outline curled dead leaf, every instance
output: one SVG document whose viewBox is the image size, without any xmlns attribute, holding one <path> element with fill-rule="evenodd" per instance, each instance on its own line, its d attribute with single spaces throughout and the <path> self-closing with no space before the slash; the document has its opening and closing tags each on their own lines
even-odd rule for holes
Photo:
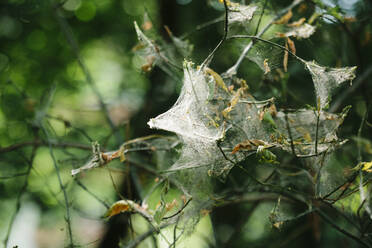
<svg viewBox="0 0 372 248">
<path fill-rule="evenodd" d="M 266 58 L 263 63 L 265 72 L 263 73 L 265 74 L 269 73 L 271 70 L 268 64 L 268 59 Z"/>
<path fill-rule="evenodd" d="M 233 149 L 232 154 L 234 154 L 239 151 L 242 150 L 253 150 L 260 146 L 264 146 L 267 144 L 264 141 L 255 139 L 251 139 L 253 140 L 246 140 L 236 145 Z"/>
<path fill-rule="evenodd" d="M 284 24 L 288 23 L 288 22 L 291 18 L 293 15 L 292 10 L 290 10 L 278 20 L 273 23 L 276 24 Z"/>
<path fill-rule="evenodd" d="M 287 24 L 287 26 L 292 27 L 298 27 L 302 25 L 306 20 L 306 18 L 302 17 L 304 18 L 301 18 L 298 20 L 294 22 Z"/>
<path fill-rule="evenodd" d="M 105 213 L 104 217 L 106 218 L 109 217 L 109 218 L 116 215 L 121 213 L 124 212 L 130 211 L 130 205 L 128 201 L 126 200 L 121 200 L 116 202 L 109 208 L 109 210 Z"/>
<path fill-rule="evenodd" d="M 150 72 L 153 67 L 153 64 L 155 60 L 155 56 L 150 55 L 152 56 L 147 56 L 146 59 L 147 62 L 141 66 L 141 69 L 142 71 L 148 73 L 146 72 Z"/>
<path fill-rule="evenodd" d="M 285 50 L 283 60 L 283 67 L 285 72 L 287 72 L 288 62 L 288 52 L 289 51 Z M 285 47 L 287 50 L 288 48 L 288 44 L 286 40 Z"/>
<path fill-rule="evenodd" d="M 142 29 L 146 31 L 150 30 L 153 26 L 151 21 L 147 21 L 143 23 L 141 27 L 142 27 Z"/>
<path fill-rule="evenodd" d="M 287 40 L 289 47 L 290 51 L 294 54 L 296 54 L 296 50 L 295 46 L 294 41 L 293 41 L 288 37 L 287 36 Z"/>
<path fill-rule="evenodd" d="M 205 68 L 205 73 L 211 75 L 215 81 L 217 85 L 227 92 L 229 92 L 229 91 L 224 82 L 222 78 L 218 73 L 213 70 L 209 68 Z"/>
</svg>

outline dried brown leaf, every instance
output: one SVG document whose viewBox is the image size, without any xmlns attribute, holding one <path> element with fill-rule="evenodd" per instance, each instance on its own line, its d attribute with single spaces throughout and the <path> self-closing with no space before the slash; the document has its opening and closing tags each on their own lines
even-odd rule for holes
<svg viewBox="0 0 372 248">
<path fill-rule="evenodd" d="M 271 70 L 268 64 L 268 59 L 266 58 L 263 62 L 265 72 L 263 73 L 265 74 L 269 73 Z"/>
<path fill-rule="evenodd" d="M 222 78 L 218 73 L 213 70 L 209 68 L 205 68 L 204 72 L 212 76 L 214 79 L 217 85 L 219 86 L 227 92 L 229 92 L 229 91 L 224 82 Z"/>
<path fill-rule="evenodd" d="M 278 20 L 273 23 L 276 24 L 287 24 L 289 20 L 290 20 L 293 15 L 292 10 L 290 10 Z"/>
<path fill-rule="evenodd" d="M 126 212 L 131 210 L 130 203 L 128 201 L 124 200 L 120 200 L 120 201 L 115 202 L 109 209 L 105 214 L 104 217 L 110 217 L 114 216 L 123 212 Z"/>
<path fill-rule="evenodd" d="M 236 145 L 233 149 L 232 154 L 234 154 L 239 151 L 242 150 L 253 150 L 257 147 L 266 145 L 266 143 L 264 141 L 255 139 L 250 139 L 252 140 L 246 140 Z"/>
<path fill-rule="evenodd" d="M 290 51 L 294 54 L 296 54 L 296 48 L 294 42 L 295 41 L 293 41 L 288 37 L 287 36 L 287 40 L 289 47 Z"/>
<path fill-rule="evenodd" d="M 152 22 L 150 21 L 146 21 L 141 25 L 143 26 L 141 26 L 143 30 L 147 31 L 151 29 L 153 26 Z"/>
<path fill-rule="evenodd" d="M 288 64 L 288 52 L 289 51 L 285 50 L 283 61 L 283 67 L 285 72 L 287 72 Z M 285 48 L 288 49 L 288 44 L 286 41 L 285 46 Z"/>
<path fill-rule="evenodd" d="M 280 38 L 284 38 L 287 37 L 285 33 L 282 33 L 278 32 L 277 31 L 276 36 Z"/>
<path fill-rule="evenodd" d="M 304 18 L 301 18 L 298 20 L 294 22 L 287 24 L 287 26 L 292 27 L 298 27 L 302 25 L 306 20 L 306 18 L 302 17 Z"/>
</svg>

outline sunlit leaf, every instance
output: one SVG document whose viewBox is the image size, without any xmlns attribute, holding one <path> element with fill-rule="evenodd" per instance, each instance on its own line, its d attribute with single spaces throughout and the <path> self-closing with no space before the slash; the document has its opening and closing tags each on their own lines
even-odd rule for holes
<svg viewBox="0 0 372 248">
<path fill-rule="evenodd" d="M 118 214 L 123 213 L 121 212 L 126 212 L 131 211 L 131 208 L 129 202 L 126 200 L 121 200 L 116 202 L 109 208 L 109 210 L 105 213 L 104 217 L 109 217 L 109 218 Z"/>
</svg>

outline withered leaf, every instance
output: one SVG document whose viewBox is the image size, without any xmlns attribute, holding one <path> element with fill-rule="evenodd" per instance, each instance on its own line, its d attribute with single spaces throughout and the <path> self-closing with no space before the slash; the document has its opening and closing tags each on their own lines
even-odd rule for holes
<svg viewBox="0 0 372 248">
<path fill-rule="evenodd" d="M 233 149 L 232 154 L 234 154 L 241 150 L 253 150 L 257 147 L 266 145 L 265 141 L 254 139 L 251 140 L 246 140 L 236 145 Z"/>
<path fill-rule="evenodd" d="M 287 36 L 287 40 L 289 47 L 290 51 L 294 54 L 296 54 L 296 50 L 295 46 L 294 41 L 293 41 L 288 37 Z"/>
<path fill-rule="evenodd" d="M 287 24 L 287 26 L 292 27 L 298 27 L 302 25 L 306 20 L 307 19 L 303 17 L 303 18 L 300 19 L 294 22 Z"/>
<path fill-rule="evenodd" d="M 263 73 L 265 74 L 269 73 L 271 70 L 268 64 L 268 59 L 266 58 L 263 63 L 265 72 Z"/>
<path fill-rule="evenodd" d="M 283 61 L 283 67 L 285 72 L 287 72 L 288 62 L 288 52 L 289 51 L 285 50 Z M 285 48 L 288 49 L 288 44 L 286 41 L 285 46 Z"/>
<path fill-rule="evenodd" d="M 229 118 L 228 113 L 231 112 L 236 105 L 239 101 L 240 97 L 242 94 L 244 90 L 244 88 L 242 87 L 238 89 L 232 98 L 229 104 L 229 107 L 225 108 L 222 112 L 222 114 L 225 118 Z"/>
<path fill-rule="evenodd" d="M 217 85 L 223 89 L 227 92 L 229 92 L 229 91 L 224 82 L 222 78 L 218 73 L 213 70 L 209 68 L 205 68 L 204 72 L 212 76 L 214 79 Z"/>
<path fill-rule="evenodd" d="M 115 202 L 109 209 L 105 214 L 104 217 L 110 217 L 114 216 L 123 212 L 126 212 L 131 210 L 130 203 L 126 200 L 122 200 Z"/>
<path fill-rule="evenodd" d="M 288 22 L 291 18 L 293 15 L 292 10 L 290 10 L 278 20 L 273 23 L 276 24 L 284 24 L 288 23 Z"/>
</svg>

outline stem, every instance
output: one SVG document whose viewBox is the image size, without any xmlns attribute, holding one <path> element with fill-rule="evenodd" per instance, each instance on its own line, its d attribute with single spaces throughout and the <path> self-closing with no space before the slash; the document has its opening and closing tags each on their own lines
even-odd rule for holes
<svg viewBox="0 0 372 248">
<path fill-rule="evenodd" d="M 295 151 L 294 143 L 293 142 L 293 138 L 289 124 L 287 113 L 285 113 L 286 126 L 287 128 L 288 133 L 290 140 L 291 149 L 294 156 L 297 157 Z"/>
<path fill-rule="evenodd" d="M 255 37 L 261 37 L 271 26 L 274 22 L 278 20 L 290 10 L 298 5 L 304 1 L 305 0 L 294 0 L 291 5 L 281 10 L 278 14 L 278 15 L 273 18 Z M 243 60 L 246 56 L 254 44 L 255 40 L 252 40 L 244 49 L 242 53 L 235 64 L 230 68 L 226 71 L 227 76 L 231 77 L 235 75 L 236 75 L 237 71 Z"/>
<path fill-rule="evenodd" d="M 318 107 L 317 116 L 316 128 L 315 139 L 315 154 L 318 155 L 318 142 L 319 130 L 320 114 L 320 107 Z"/>
<path fill-rule="evenodd" d="M 250 42 L 259 41 L 264 42 L 270 44 L 279 48 L 283 50 L 288 52 L 290 54 L 295 58 L 301 62 L 305 64 L 306 62 L 305 60 L 299 57 L 292 52 L 287 48 L 283 46 L 268 40 L 261 38 L 257 35 L 258 36 L 246 35 L 234 35 L 227 38 L 230 39 L 234 39 L 243 38 L 244 39 L 249 38 L 253 40 Z"/>
<path fill-rule="evenodd" d="M 48 141 L 49 146 L 49 150 L 57 176 L 60 187 L 63 193 L 64 200 L 65 202 L 66 212 L 66 216 L 65 220 L 66 220 L 69 237 L 71 247 L 75 247 L 74 246 L 72 235 L 71 220 L 70 214 L 69 203 L 67 193 L 64 186 L 60 175 L 60 171 L 58 166 L 57 161 L 54 155 L 52 143 L 49 140 L 49 136 L 46 130 L 42 124 L 40 126 L 46 137 Z"/>
<path fill-rule="evenodd" d="M 326 215 L 320 210 L 319 209 L 316 211 L 321 218 L 328 223 L 334 228 L 341 233 L 352 239 L 365 247 L 369 247 L 369 245 L 362 240 L 345 230 L 335 224 L 331 218 L 330 218 Z"/>
<path fill-rule="evenodd" d="M 330 107 L 329 112 L 333 112 L 337 111 L 339 107 L 340 107 L 344 100 L 348 99 L 349 96 L 358 88 L 363 85 L 363 83 L 367 82 L 367 78 L 372 74 L 372 66 L 369 66 L 368 69 L 365 70 L 363 74 L 356 79 L 351 87 L 348 88 L 340 94 L 338 98 L 334 101 L 334 104 Z"/>
<path fill-rule="evenodd" d="M 257 35 L 259 27 L 261 23 L 263 15 L 267 6 L 268 0 L 265 0 L 263 9 L 260 15 L 260 16 L 257 26 L 256 25 L 255 35 Z"/>
<path fill-rule="evenodd" d="M 80 50 L 79 49 L 78 44 L 74 36 L 71 28 L 66 20 L 60 16 L 60 11 L 58 6 L 55 10 L 55 16 L 60 27 L 72 49 L 74 53 L 78 63 L 84 74 L 87 82 L 96 96 L 98 100 L 100 106 L 107 122 L 112 130 L 114 134 L 117 144 L 120 144 L 122 139 L 119 132 L 113 122 L 109 114 L 108 108 L 104 102 L 103 97 L 97 87 L 91 75 L 80 54 Z"/>
<path fill-rule="evenodd" d="M 16 203 L 15 211 L 11 217 L 11 218 L 7 231 L 4 241 L 3 240 L 4 246 L 5 248 L 8 247 L 8 243 L 10 234 L 12 229 L 13 224 L 18 212 L 19 212 L 21 205 L 21 198 L 23 194 L 26 190 L 28 185 L 28 180 L 32 167 L 34 158 L 36 154 L 37 147 L 35 146 L 34 146 L 31 154 L 31 158 L 28 162 L 29 165 L 25 174 L 26 175 L 25 180 L 22 186 L 20 191 L 19 191 L 17 196 Z"/>
<path fill-rule="evenodd" d="M 361 204 L 363 204 L 365 205 L 365 209 L 371 219 L 372 219 L 372 211 L 369 205 L 369 199 L 368 194 L 365 193 L 363 186 L 363 175 L 362 166 L 359 170 L 359 176 L 360 178 L 359 183 L 359 187 Z M 360 126 L 358 130 L 358 138 L 360 139 L 365 121 L 367 119 L 368 115 L 369 107 L 371 106 L 368 106 L 368 108 L 366 110 L 362 120 Z M 362 156 L 361 149 L 359 141 L 357 145 L 358 151 L 358 156 L 357 161 L 358 159 L 358 164 L 361 164 L 362 160 Z M 366 201 L 366 204 L 363 203 Z"/>
<path fill-rule="evenodd" d="M 220 17 L 216 18 L 212 20 L 196 26 L 195 29 L 180 36 L 179 38 L 183 40 L 184 39 L 188 37 L 192 34 L 197 31 L 199 31 L 209 26 L 220 22 L 226 19 L 222 16 Z"/>
<path fill-rule="evenodd" d="M 225 11 L 225 17 L 224 30 L 224 34 L 222 38 L 215 48 L 214 49 L 208 56 L 201 65 L 200 67 L 200 71 L 203 71 L 205 67 L 208 63 L 209 64 L 212 58 L 216 52 L 220 47 L 226 39 L 227 38 L 228 30 L 228 9 L 227 5 L 226 0 L 223 0 Z"/>
</svg>

